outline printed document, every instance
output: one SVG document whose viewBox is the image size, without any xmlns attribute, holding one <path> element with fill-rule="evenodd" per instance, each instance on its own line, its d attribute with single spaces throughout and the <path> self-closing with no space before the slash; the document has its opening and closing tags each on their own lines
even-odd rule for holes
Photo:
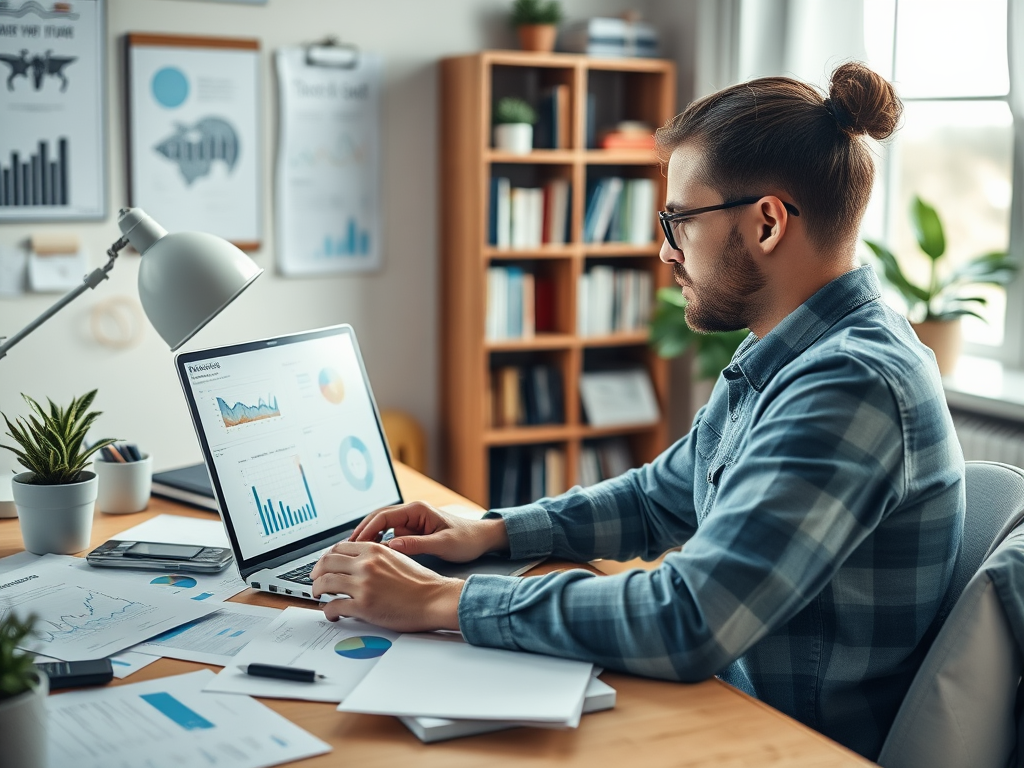
<svg viewBox="0 0 1024 768">
<path fill-rule="evenodd" d="M 233 663 L 235 655 L 264 630 L 282 613 L 281 609 L 237 603 L 223 603 L 219 610 L 199 619 L 180 626 L 135 647 L 133 651 L 158 656 L 223 666 Z"/>
</svg>

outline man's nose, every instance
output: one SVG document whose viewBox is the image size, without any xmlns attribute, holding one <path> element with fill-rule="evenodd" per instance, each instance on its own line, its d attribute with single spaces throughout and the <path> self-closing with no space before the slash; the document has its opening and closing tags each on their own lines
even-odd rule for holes
<svg viewBox="0 0 1024 768">
<path fill-rule="evenodd" d="M 663 238 L 659 255 L 660 258 L 663 262 L 668 264 L 683 261 L 683 254 L 669 245 L 667 239 Z"/>
</svg>

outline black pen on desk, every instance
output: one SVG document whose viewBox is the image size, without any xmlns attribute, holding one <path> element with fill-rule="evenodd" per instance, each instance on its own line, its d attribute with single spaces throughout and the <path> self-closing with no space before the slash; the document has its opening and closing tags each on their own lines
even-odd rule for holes
<svg viewBox="0 0 1024 768">
<path fill-rule="evenodd" d="M 319 674 L 312 670 L 302 669 L 278 665 L 262 664 L 249 664 L 247 665 L 238 665 L 238 669 L 247 675 L 252 676 L 306 683 L 312 683 L 320 680 L 327 679 L 325 675 Z"/>
</svg>

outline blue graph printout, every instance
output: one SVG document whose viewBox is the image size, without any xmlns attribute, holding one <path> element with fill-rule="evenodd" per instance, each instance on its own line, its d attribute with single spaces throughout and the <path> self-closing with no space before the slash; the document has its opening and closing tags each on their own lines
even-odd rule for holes
<svg viewBox="0 0 1024 768">
<path fill-rule="evenodd" d="M 139 697 L 186 730 L 206 729 L 215 728 L 214 724 L 183 704 L 168 693 L 163 692 L 144 694 Z"/>
</svg>

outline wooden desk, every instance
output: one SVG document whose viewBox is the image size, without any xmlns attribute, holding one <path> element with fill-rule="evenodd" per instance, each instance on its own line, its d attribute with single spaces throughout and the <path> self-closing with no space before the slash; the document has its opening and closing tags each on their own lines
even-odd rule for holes
<svg viewBox="0 0 1024 768">
<path fill-rule="evenodd" d="M 398 720 L 388 717 L 338 713 L 333 704 L 263 699 L 265 704 L 333 746 L 333 752 L 301 763 L 304 768 L 350 765 L 362 768 L 495 766 L 516 765 L 599 768 L 605 766 L 808 766 L 864 766 L 873 764 L 794 720 L 715 679 L 694 685 L 661 682 L 607 672 L 601 677 L 619 692 L 615 710 L 586 715 L 577 730 L 518 729 L 428 745 L 420 743 Z M 132 515 L 96 515 L 91 546 L 95 547 L 115 534 L 162 512 L 210 519 L 210 514 L 154 497 L 146 511 Z M 399 464 L 396 469 L 404 497 L 438 504 L 475 505 L 439 484 Z M 163 658 L 114 685 L 194 671 L 205 665 Z M 23 549 L 17 520 L 0 520 L 0 558 Z M 289 605 L 313 606 L 305 601 L 246 590 L 233 600 L 283 608 Z M 552 564 L 536 569 L 539 574 L 558 565 Z"/>
</svg>

